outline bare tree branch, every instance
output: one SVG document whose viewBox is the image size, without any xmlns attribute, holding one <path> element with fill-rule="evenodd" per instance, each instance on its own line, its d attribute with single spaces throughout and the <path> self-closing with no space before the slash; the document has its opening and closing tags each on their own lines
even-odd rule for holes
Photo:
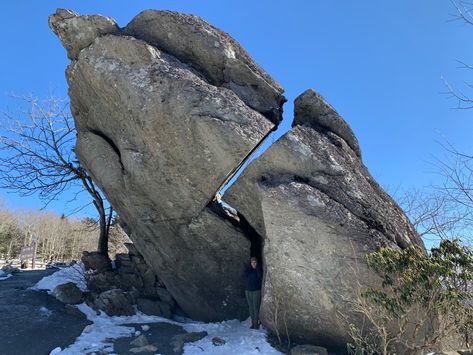
<svg viewBox="0 0 473 355">
<path fill-rule="evenodd" d="M 60 195 L 74 186 L 79 186 L 89 194 L 99 215 L 100 227 L 99 250 L 102 254 L 107 255 L 109 226 L 112 216 L 106 217 L 105 199 L 86 170 L 82 167 L 75 154 L 76 133 L 73 120 L 69 112 L 69 105 L 68 101 L 51 96 L 42 101 L 33 96 L 19 98 L 27 105 L 27 109 L 20 109 L 16 116 L 6 112 L 2 131 L 0 135 L 0 187 L 16 192 L 23 196 L 28 196 L 37 194 L 46 206 L 53 201 L 58 199 Z"/>
</svg>

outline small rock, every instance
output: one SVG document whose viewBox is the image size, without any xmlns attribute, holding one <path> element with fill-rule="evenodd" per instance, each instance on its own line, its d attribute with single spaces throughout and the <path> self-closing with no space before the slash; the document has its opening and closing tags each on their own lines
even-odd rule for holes
<svg viewBox="0 0 473 355">
<path fill-rule="evenodd" d="M 130 344 L 136 347 L 142 347 L 148 345 L 149 345 L 148 339 L 147 339 L 145 335 L 142 335 L 130 342 Z"/>
<path fill-rule="evenodd" d="M 126 295 L 122 290 L 118 289 L 113 289 L 100 293 L 94 301 L 95 308 L 105 311 L 106 314 L 110 316 L 127 316 L 135 314 L 135 310 L 131 305 Z"/>
<path fill-rule="evenodd" d="M 192 332 L 184 334 L 178 335 L 178 336 L 182 338 L 182 339 L 185 343 L 190 342 L 195 342 L 199 340 L 200 340 L 208 335 L 207 331 L 203 331 L 199 332 Z"/>
<path fill-rule="evenodd" d="M 134 334 L 136 336 L 142 335 L 140 334 L 142 333 L 138 330 L 136 330 Z"/>
<path fill-rule="evenodd" d="M 96 293 L 100 293 L 117 287 L 116 283 L 114 279 L 115 273 L 111 271 L 101 272 L 102 273 L 92 274 L 87 276 L 87 286 L 89 290 Z"/>
<path fill-rule="evenodd" d="M 84 251 L 81 260 L 83 263 L 86 271 L 89 270 L 96 270 L 99 272 L 109 270 L 111 270 L 111 262 L 109 258 L 97 252 L 90 252 Z"/>
<path fill-rule="evenodd" d="M 154 300 L 142 298 L 137 299 L 137 306 L 138 310 L 148 315 L 161 316 L 161 317 L 170 318 L 172 317 L 171 306 L 164 302 L 158 300 Z"/>
<path fill-rule="evenodd" d="M 183 334 L 176 335 L 171 339 L 171 343 L 170 343 L 173 347 L 173 351 L 177 353 L 182 353 L 183 349 L 185 343 L 190 342 L 195 342 L 207 336 L 209 334 L 205 331 L 201 331 L 203 332 L 194 332 Z"/>
<path fill-rule="evenodd" d="M 141 327 L 144 332 L 145 330 L 145 332 L 149 330 L 150 328 L 150 326 L 148 325 L 142 325 Z"/>
<path fill-rule="evenodd" d="M 224 339 L 223 339 L 219 337 L 213 337 L 212 340 L 212 344 L 215 346 L 221 346 L 227 343 L 226 342 Z"/>
<path fill-rule="evenodd" d="M 83 294 L 81 290 L 72 282 L 67 283 L 56 286 L 53 292 L 54 296 L 60 301 L 67 304 L 77 304 L 81 303 L 83 298 Z"/>
<path fill-rule="evenodd" d="M 155 352 L 159 349 L 156 346 L 152 345 L 145 345 L 147 346 L 137 347 L 136 347 L 129 349 L 130 352 L 135 353 L 150 353 Z"/>
<path fill-rule="evenodd" d="M 298 345 L 291 349 L 290 354 L 291 355 L 328 355 L 328 353 L 326 349 L 322 347 L 318 346 L 310 345 Z"/>
</svg>

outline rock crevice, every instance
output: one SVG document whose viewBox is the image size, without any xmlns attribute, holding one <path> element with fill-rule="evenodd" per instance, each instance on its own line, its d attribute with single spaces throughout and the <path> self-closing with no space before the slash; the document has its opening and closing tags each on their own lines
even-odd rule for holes
<svg viewBox="0 0 473 355">
<path fill-rule="evenodd" d="M 89 132 L 97 136 L 102 138 L 105 142 L 107 142 L 112 149 L 116 154 L 118 158 L 119 163 L 121 167 L 122 172 L 126 171 L 125 170 L 121 157 L 121 153 L 119 149 L 112 139 L 102 132 L 98 130 L 93 129 Z"/>
<path fill-rule="evenodd" d="M 350 314 L 349 300 L 353 298 L 358 279 L 351 272 L 354 262 L 383 245 L 403 247 L 413 243 L 422 245 L 421 240 L 399 207 L 376 183 L 362 162 L 359 144 L 349 125 L 321 95 L 310 89 L 296 99 L 293 128 L 247 167 L 225 194 L 225 199 L 236 211 L 225 207 L 218 199 L 220 190 L 238 171 L 281 121 L 283 90 L 248 54 L 232 37 L 197 17 L 169 11 L 145 10 L 121 30 L 111 18 L 99 16 L 81 16 L 69 10 L 59 10 L 49 18 L 49 25 L 63 43 L 71 62 L 66 72 L 72 111 L 77 129 L 77 155 L 119 215 L 138 250 L 181 309 L 193 319 L 212 321 L 234 318 L 245 319 L 249 315 L 244 295 L 243 264 L 253 255 L 264 261 L 265 269 L 262 309 L 263 324 L 274 332 L 289 332 L 292 339 L 344 347 L 347 337 L 345 324 L 337 315 L 344 312 L 356 325 L 357 317 Z M 362 265 L 363 285 L 377 284 L 378 280 Z M 275 309 L 286 309 L 284 323 L 275 319 Z"/>
</svg>

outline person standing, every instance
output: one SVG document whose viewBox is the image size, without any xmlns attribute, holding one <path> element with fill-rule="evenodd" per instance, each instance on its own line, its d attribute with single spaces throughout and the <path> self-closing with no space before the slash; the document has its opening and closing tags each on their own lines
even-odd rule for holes
<svg viewBox="0 0 473 355">
<path fill-rule="evenodd" d="M 249 307 L 249 311 L 252 322 L 250 329 L 259 329 L 259 314 L 261 299 L 261 288 L 262 284 L 263 272 L 261 266 L 258 262 L 256 257 L 252 257 L 250 260 L 250 265 L 245 265 L 245 294 L 247 302 Z"/>
</svg>

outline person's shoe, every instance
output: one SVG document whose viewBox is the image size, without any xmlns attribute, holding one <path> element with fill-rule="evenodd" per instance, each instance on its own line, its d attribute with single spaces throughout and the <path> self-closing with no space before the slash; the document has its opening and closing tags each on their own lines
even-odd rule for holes
<svg viewBox="0 0 473 355">
<path fill-rule="evenodd" d="M 252 326 L 251 324 L 250 329 L 255 329 L 256 324 L 254 320 L 252 320 Z"/>
<path fill-rule="evenodd" d="M 259 329 L 260 325 L 260 321 L 258 320 L 254 322 L 256 323 L 255 324 L 254 329 Z"/>
</svg>

